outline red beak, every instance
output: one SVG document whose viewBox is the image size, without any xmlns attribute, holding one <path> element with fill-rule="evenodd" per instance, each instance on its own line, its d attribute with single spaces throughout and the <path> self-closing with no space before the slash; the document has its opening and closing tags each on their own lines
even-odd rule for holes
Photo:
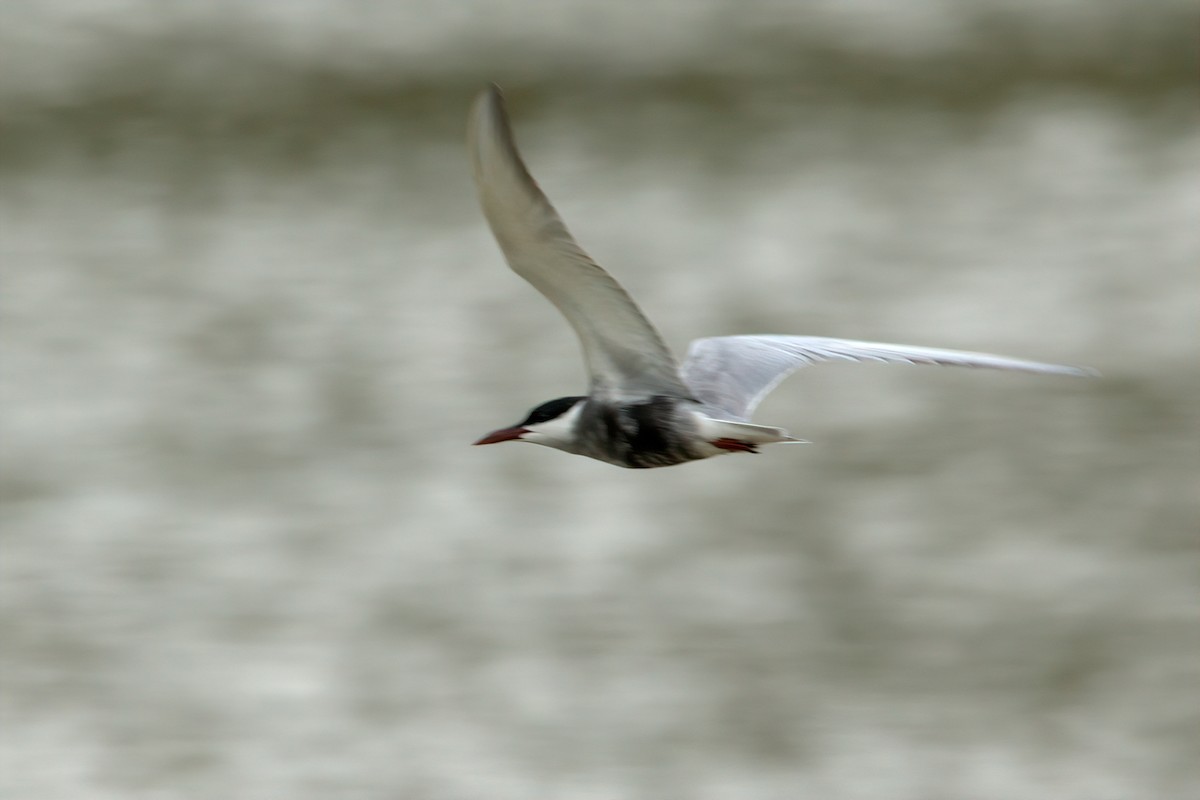
<svg viewBox="0 0 1200 800">
<path fill-rule="evenodd" d="M 485 445 L 514 440 L 518 440 L 525 434 L 529 432 L 528 429 L 520 427 L 515 427 L 495 430 L 472 444 L 477 445 Z"/>
</svg>

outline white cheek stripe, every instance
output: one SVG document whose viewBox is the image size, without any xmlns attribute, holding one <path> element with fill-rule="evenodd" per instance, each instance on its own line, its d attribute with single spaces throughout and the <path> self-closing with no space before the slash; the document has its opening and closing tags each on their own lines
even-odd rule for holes
<svg viewBox="0 0 1200 800">
<path fill-rule="evenodd" d="M 574 441 L 574 427 L 583 406 L 583 401 L 575 405 L 561 416 L 545 422 L 527 426 L 530 433 L 523 436 L 522 441 L 552 446 L 568 445 Z"/>
</svg>

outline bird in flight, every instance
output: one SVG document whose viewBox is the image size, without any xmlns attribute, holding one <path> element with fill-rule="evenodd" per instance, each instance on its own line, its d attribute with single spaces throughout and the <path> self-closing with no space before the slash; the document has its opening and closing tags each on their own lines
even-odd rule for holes
<svg viewBox="0 0 1200 800">
<path fill-rule="evenodd" d="M 493 431 L 474 443 L 480 445 L 511 441 L 531 442 L 628 468 L 664 467 L 729 453 L 756 453 L 761 445 L 798 442 L 783 429 L 750 423 L 751 415 L 761 400 L 791 373 L 802 367 L 824 361 L 880 362 L 970 367 L 1077 376 L 1094 374 L 1091 370 L 974 352 L 808 336 L 741 335 L 694 340 L 680 365 L 650 322 L 618 282 L 582 250 L 526 168 L 516 146 L 500 89 L 492 84 L 473 103 L 468 125 L 468 149 L 474 178 L 485 217 L 510 267 L 556 306 L 579 338 L 590 379 L 588 394 L 554 399 L 537 406 L 518 424 Z"/>
</svg>

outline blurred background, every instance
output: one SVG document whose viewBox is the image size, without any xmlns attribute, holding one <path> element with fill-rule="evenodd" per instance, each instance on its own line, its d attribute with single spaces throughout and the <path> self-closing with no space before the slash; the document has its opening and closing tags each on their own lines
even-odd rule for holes
<svg viewBox="0 0 1200 800">
<path fill-rule="evenodd" d="M 50 0 L 0 7 L 0 450 L 4 462 L 0 577 L 0 795 L 17 800 L 136 798 L 780 798 L 1182 800 L 1200 796 L 1200 347 L 1197 331 L 1200 196 L 1194 10 L 1188 0 L 910 0 L 489 3 Z M 641 473 L 529 446 L 467 446 L 541 401 L 585 388 L 576 341 L 551 307 L 505 267 L 478 211 L 462 147 L 468 103 L 488 80 L 503 84 L 529 164 L 584 246 L 625 284 L 680 352 L 694 336 L 758 332 L 806 333 L 983 350 L 1100 368 L 1102 381 L 921 368 L 831 365 L 800 372 L 757 415 L 815 443 Z"/>
</svg>

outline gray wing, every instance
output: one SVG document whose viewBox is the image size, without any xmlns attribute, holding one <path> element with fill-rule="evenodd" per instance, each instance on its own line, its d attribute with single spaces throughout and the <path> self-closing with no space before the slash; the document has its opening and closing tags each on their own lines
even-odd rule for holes
<svg viewBox="0 0 1200 800">
<path fill-rule="evenodd" d="M 983 353 L 817 337 L 765 335 L 706 338 L 692 342 L 682 368 L 684 380 L 698 400 L 727 412 L 734 420 L 747 420 L 764 397 L 789 375 L 801 367 L 825 361 L 879 362 L 986 368 L 1038 373 L 1084 376 L 1097 374 L 1091 369 L 1042 363 Z"/>
<path fill-rule="evenodd" d="M 527 170 L 517 149 L 499 88 L 493 85 L 479 95 L 473 106 L 468 125 L 468 149 L 481 205 L 492 231 L 511 268 L 531 284 L 559 309 L 579 337 L 593 389 L 618 393 L 646 393 L 688 396 L 675 360 L 658 333 L 623 288 L 579 247 L 558 215 Z"/>
</svg>

